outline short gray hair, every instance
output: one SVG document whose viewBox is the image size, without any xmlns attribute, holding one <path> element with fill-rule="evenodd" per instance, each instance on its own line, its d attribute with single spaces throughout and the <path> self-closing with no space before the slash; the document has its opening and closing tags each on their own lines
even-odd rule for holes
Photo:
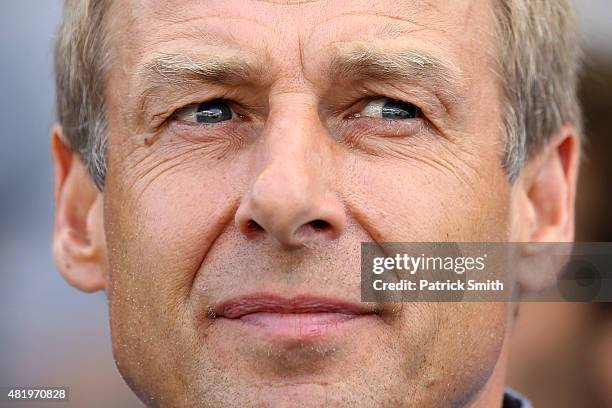
<svg viewBox="0 0 612 408">
<path fill-rule="evenodd" d="M 581 114 L 577 94 L 580 49 L 576 17 L 570 0 L 493 0 L 497 20 L 497 71 L 502 83 L 502 120 L 505 148 L 503 164 L 512 182 L 518 175 L 524 162 L 565 123 L 572 123 L 581 133 L 582 127 Z M 79 153 L 99 190 L 103 188 L 106 171 L 107 126 L 104 89 L 110 58 L 110 49 L 105 22 L 111 0 L 65 0 L 63 20 L 59 29 L 55 52 L 55 66 L 58 118 L 70 149 Z"/>
<path fill-rule="evenodd" d="M 497 0 L 496 12 L 497 16 L 498 70 L 502 80 L 502 121 L 505 138 L 505 152 L 503 165 L 512 181 L 518 176 L 524 162 L 546 142 L 558 130 L 565 124 L 570 123 L 582 134 L 582 120 L 578 94 L 578 81 L 582 58 L 577 18 L 571 0 Z"/>
<path fill-rule="evenodd" d="M 55 47 L 54 63 L 56 83 L 57 114 L 66 142 L 72 150 L 79 153 L 97 187 L 102 190 L 106 173 L 107 122 L 104 93 L 107 71 L 110 61 L 110 46 L 105 25 L 105 15 L 109 8 L 110 0 L 65 0 L 63 19 L 59 29 Z"/>
</svg>

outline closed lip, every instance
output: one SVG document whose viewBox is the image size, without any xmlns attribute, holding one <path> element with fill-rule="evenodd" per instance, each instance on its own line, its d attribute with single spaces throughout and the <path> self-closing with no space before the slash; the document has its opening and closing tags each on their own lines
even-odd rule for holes
<svg viewBox="0 0 612 408">
<path fill-rule="evenodd" d="M 231 298 L 222 302 L 217 306 L 213 308 L 213 315 L 216 317 L 223 317 L 229 319 L 239 319 L 247 315 L 258 313 L 299 314 L 313 314 L 328 313 L 348 315 L 358 315 L 377 314 L 378 312 L 373 306 L 337 299 L 322 296 L 310 295 L 299 295 L 288 297 L 266 293 L 255 293 Z"/>
</svg>

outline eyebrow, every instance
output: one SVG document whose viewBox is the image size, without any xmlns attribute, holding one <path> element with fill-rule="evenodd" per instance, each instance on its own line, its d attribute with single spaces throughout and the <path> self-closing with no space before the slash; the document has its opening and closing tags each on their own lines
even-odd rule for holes
<svg viewBox="0 0 612 408">
<path fill-rule="evenodd" d="M 455 66 L 440 59 L 425 51 L 415 50 L 387 50 L 362 48 L 346 51 L 340 51 L 333 59 L 329 68 L 331 77 L 340 80 L 388 82 L 394 80 L 419 84 L 435 93 L 445 106 L 453 104 L 459 97 L 461 89 L 461 72 Z"/>
<path fill-rule="evenodd" d="M 458 69 L 425 51 L 415 50 L 384 50 L 362 46 L 350 49 L 340 49 L 332 59 L 328 69 L 329 78 L 333 81 L 339 80 L 388 82 L 393 80 L 420 85 L 438 97 L 446 109 L 454 104 L 460 93 L 460 81 L 461 75 Z M 139 106 L 142 111 L 146 110 L 148 103 L 163 91 L 176 88 L 188 89 L 192 86 L 206 83 L 234 87 L 261 82 L 264 75 L 264 68 L 254 65 L 240 54 L 220 51 L 203 54 L 161 53 L 155 54 L 137 68 L 136 74 L 139 79 Z"/>
<path fill-rule="evenodd" d="M 234 53 L 228 52 L 210 52 L 202 55 L 171 53 L 158 53 L 149 58 L 137 68 L 135 73 L 138 80 L 138 105 L 141 112 L 146 110 L 149 103 L 165 91 L 176 89 L 189 89 L 193 86 L 201 85 L 206 83 L 210 84 L 230 86 L 237 86 L 256 81 L 261 75 L 261 71 L 244 58 Z"/>
<path fill-rule="evenodd" d="M 224 55 L 192 56 L 185 54 L 172 54 L 166 53 L 156 55 L 141 66 L 137 71 L 137 75 L 147 82 L 155 84 L 183 85 L 185 81 L 213 82 L 237 85 L 253 78 L 256 70 L 245 60 L 237 56 L 231 55 Z"/>
</svg>

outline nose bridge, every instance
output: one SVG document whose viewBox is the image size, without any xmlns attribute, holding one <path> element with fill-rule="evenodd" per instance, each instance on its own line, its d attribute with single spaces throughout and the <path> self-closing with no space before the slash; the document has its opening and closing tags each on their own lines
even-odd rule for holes
<svg viewBox="0 0 612 408">
<path fill-rule="evenodd" d="M 284 186 L 286 194 L 303 194 L 325 182 L 322 166 L 325 161 L 323 157 L 326 153 L 325 132 L 316 111 L 316 104 L 312 97 L 300 95 L 285 94 L 277 98 L 270 110 L 270 114 L 263 133 L 264 148 L 261 172 L 256 179 L 255 184 Z M 266 180 L 266 178 L 277 178 L 274 180 Z M 319 183 L 313 183 L 316 178 Z"/>
<path fill-rule="evenodd" d="M 250 188 L 244 196 L 236 216 L 236 222 L 240 231 L 250 238 L 269 234 L 284 245 L 290 247 L 301 246 L 312 240 L 327 240 L 337 238 L 345 223 L 344 210 L 330 183 L 330 167 L 332 162 L 330 141 L 318 116 L 316 100 L 313 96 L 302 94 L 292 94 L 286 93 L 271 99 L 269 114 L 261 138 L 258 164 Z"/>
</svg>

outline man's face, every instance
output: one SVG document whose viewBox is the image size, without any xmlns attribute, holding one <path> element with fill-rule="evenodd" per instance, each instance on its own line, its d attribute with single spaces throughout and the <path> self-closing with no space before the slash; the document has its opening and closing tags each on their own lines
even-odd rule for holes
<svg viewBox="0 0 612 408">
<path fill-rule="evenodd" d="M 106 87 L 109 124 L 108 173 L 104 190 L 104 221 L 110 273 L 109 296 L 114 354 L 123 376 L 141 397 L 163 405 L 258 406 L 298 404 L 302 406 L 451 406 L 477 399 L 498 377 L 507 313 L 505 304 L 455 303 L 360 304 L 360 242 L 505 241 L 512 239 L 509 183 L 501 164 L 502 146 L 499 87 L 494 71 L 494 18 L 488 2 L 458 1 L 297 1 L 293 2 L 239 1 L 114 1 L 109 16 L 114 59 Z"/>
</svg>

